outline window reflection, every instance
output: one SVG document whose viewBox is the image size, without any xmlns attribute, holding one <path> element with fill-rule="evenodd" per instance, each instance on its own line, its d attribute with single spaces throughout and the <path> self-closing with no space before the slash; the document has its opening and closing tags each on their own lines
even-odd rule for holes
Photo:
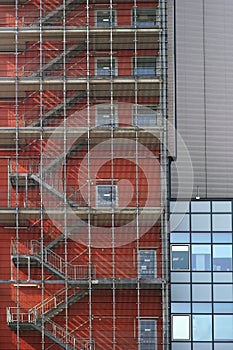
<svg viewBox="0 0 233 350">
<path fill-rule="evenodd" d="M 213 270 L 216 271 L 231 271 L 232 269 L 232 249 L 231 245 L 214 245 L 213 248 Z"/>
<path fill-rule="evenodd" d="M 207 271 L 211 270 L 211 246 L 209 245 L 193 245 L 192 248 L 192 270 L 195 271 Z"/>
<path fill-rule="evenodd" d="M 193 326 L 193 340 L 196 341 L 208 341 L 212 340 L 212 316 L 210 315 L 193 315 L 192 322 L 193 320 L 192 328 Z"/>
</svg>

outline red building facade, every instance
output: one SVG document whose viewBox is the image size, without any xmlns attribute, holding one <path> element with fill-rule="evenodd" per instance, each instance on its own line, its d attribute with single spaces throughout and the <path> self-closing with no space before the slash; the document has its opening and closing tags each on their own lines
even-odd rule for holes
<svg viewBox="0 0 233 350">
<path fill-rule="evenodd" d="M 166 143 L 166 1 L 115 1 L 41 0 L 19 0 L 5 3 L 0 7 L 1 44 L 0 49 L 0 161 L 1 166 L 0 203 L 1 275 L 0 281 L 1 315 L 0 339 L 1 349 L 71 349 L 160 350 L 168 348 L 167 286 L 166 199 L 167 156 Z"/>
</svg>

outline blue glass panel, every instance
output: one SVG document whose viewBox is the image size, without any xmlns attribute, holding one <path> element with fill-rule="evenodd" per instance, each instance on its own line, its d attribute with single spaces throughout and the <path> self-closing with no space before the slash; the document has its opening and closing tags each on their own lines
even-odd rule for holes
<svg viewBox="0 0 233 350">
<path fill-rule="evenodd" d="M 214 339 L 217 340 L 232 341 L 233 339 L 233 316 L 231 315 L 215 315 L 214 318 Z"/>
<path fill-rule="evenodd" d="M 203 283 L 211 282 L 211 273 L 203 272 L 193 272 L 192 275 L 192 282 L 205 282 Z"/>
<path fill-rule="evenodd" d="M 232 231 L 232 216 L 229 214 L 213 214 L 213 225 L 212 230 L 215 231 L 221 231 L 219 232 L 228 231 Z"/>
<path fill-rule="evenodd" d="M 192 214 L 191 219 L 191 227 L 192 231 L 210 231 L 210 215 L 206 214 Z"/>
<path fill-rule="evenodd" d="M 232 313 L 233 315 L 233 303 L 214 303 L 214 313 Z"/>
<path fill-rule="evenodd" d="M 227 232 L 222 233 L 218 232 L 216 234 L 216 232 L 212 234 L 213 239 L 213 243 L 232 243 L 232 232 L 226 233 Z"/>
<path fill-rule="evenodd" d="M 214 284 L 213 287 L 213 293 L 214 301 L 221 301 L 225 302 L 226 301 L 233 302 L 233 288 L 232 284 Z"/>
<path fill-rule="evenodd" d="M 210 271 L 211 269 L 211 249 L 210 245 L 192 245 L 192 267 L 191 267 L 193 271 Z"/>
<path fill-rule="evenodd" d="M 190 303 L 171 303 L 171 313 L 179 313 L 183 314 L 185 313 L 189 313 L 191 312 L 191 308 Z"/>
<path fill-rule="evenodd" d="M 197 343 L 193 343 L 193 350 L 212 350 L 212 343 L 203 343 L 199 342 Z"/>
<path fill-rule="evenodd" d="M 192 319 L 193 321 L 192 327 L 193 329 L 193 340 L 196 341 L 211 341 L 212 339 L 212 316 L 210 315 L 193 315 Z"/>
<path fill-rule="evenodd" d="M 229 201 L 213 201 L 212 204 L 212 211 L 215 212 L 231 212 L 231 202 Z"/>
<path fill-rule="evenodd" d="M 212 304 L 210 303 L 193 303 L 192 306 L 192 312 L 195 313 L 208 313 L 208 314 L 212 313 Z"/>
<path fill-rule="evenodd" d="M 213 275 L 213 281 L 216 282 L 224 282 L 228 283 L 226 282 L 232 283 L 233 281 L 233 277 L 232 272 L 214 272 Z"/>
<path fill-rule="evenodd" d="M 195 243 L 210 243 L 211 241 L 211 235 L 210 233 L 206 233 L 192 232 L 191 237 L 192 242 Z"/>
<path fill-rule="evenodd" d="M 176 282 L 174 283 L 183 282 L 190 282 L 190 272 L 171 272 L 171 282 Z"/>
<path fill-rule="evenodd" d="M 189 223 L 189 215 L 187 214 L 172 214 L 170 217 L 170 223 L 171 231 L 188 231 L 190 230 Z"/>
<path fill-rule="evenodd" d="M 185 213 L 189 211 L 189 202 L 185 201 L 174 201 L 170 203 L 170 212 L 179 213 Z"/>
<path fill-rule="evenodd" d="M 173 243 L 189 243 L 190 241 L 190 234 L 185 232 L 183 233 L 173 232 L 171 233 L 170 242 Z"/>
<path fill-rule="evenodd" d="M 213 245 L 213 270 L 216 271 L 232 271 L 232 246 L 230 245 Z"/>
<path fill-rule="evenodd" d="M 194 212 L 210 212 L 210 202 L 204 201 L 197 201 L 195 202 L 191 202 L 191 211 Z"/>
<path fill-rule="evenodd" d="M 192 287 L 192 300 L 195 301 L 210 301 L 212 300 L 211 289 L 211 285 L 209 284 L 193 284 Z"/>
<path fill-rule="evenodd" d="M 175 302 L 175 301 L 179 302 L 184 301 L 190 302 L 190 285 L 186 284 L 172 284 L 171 287 L 171 300 Z"/>
</svg>

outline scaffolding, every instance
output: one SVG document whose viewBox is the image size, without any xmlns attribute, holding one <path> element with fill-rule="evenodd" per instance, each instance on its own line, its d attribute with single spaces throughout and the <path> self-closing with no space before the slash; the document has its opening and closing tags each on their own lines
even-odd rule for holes
<svg viewBox="0 0 233 350">
<path fill-rule="evenodd" d="M 9 283 L 11 288 L 13 304 L 6 305 L 6 322 L 10 332 L 14 332 L 14 349 L 24 349 L 25 340 L 35 349 L 120 350 L 169 350 L 168 298 L 167 191 L 168 158 L 167 143 L 167 85 L 166 0 L 98 0 L 16 0 L 1 9 L 0 20 L 1 49 L 0 102 L 4 116 L 0 128 L 1 135 L 0 148 L 7 180 L 4 184 L 5 195 L 0 210 L 0 222 L 9 236 Z"/>
</svg>

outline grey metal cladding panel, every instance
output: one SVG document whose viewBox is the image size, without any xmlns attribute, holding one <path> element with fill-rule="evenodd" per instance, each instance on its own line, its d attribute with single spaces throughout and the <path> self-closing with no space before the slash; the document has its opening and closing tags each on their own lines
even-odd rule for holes
<svg viewBox="0 0 233 350">
<path fill-rule="evenodd" d="M 178 131 L 187 146 L 193 164 L 194 180 L 199 187 L 199 191 L 205 191 L 205 130 L 204 107 L 204 71 L 203 48 L 203 32 L 202 1 L 178 0 L 176 10 L 176 81 L 177 123 Z M 179 188 L 179 197 L 185 198 L 190 194 L 190 190 L 188 182 L 179 180 L 179 172 L 185 172 L 187 165 L 181 155 L 181 146 L 178 141 L 177 148 L 177 160 L 172 166 L 172 197 L 176 197 Z"/>
<path fill-rule="evenodd" d="M 207 176 L 208 180 L 207 187 L 207 195 L 210 197 L 233 197 L 233 106 L 233 23 L 232 19 L 233 13 L 233 2 L 228 0 L 221 0 L 221 2 L 214 0 L 209 0 L 205 2 L 206 45 L 205 49 L 206 67 L 206 115 L 207 137 Z"/>
<path fill-rule="evenodd" d="M 192 158 L 194 173 L 194 196 L 198 185 L 201 197 L 233 197 L 233 86 L 233 1 L 227 0 L 206 0 L 202 1 L 177 0 L 177 26 L 176 37 L 177 45 L 176 49 L 177 55 L 177 119 L 178 129 L 184 139 Z M 173 177 L 172 196 L 176 195 L 178 181 Z M 177 163 L 172 166 L 183 166 L 178 152 Z M 203 4 L 205 16 L 203 19 Z M 205 27 L 205 32 L 203 32 L 203 23 Z M 206 130 L 205 127 L 205 116 L 206 118 Z M 206 149 L 205 146 L 205 136 L 206 138 Z"/>
</svg>

